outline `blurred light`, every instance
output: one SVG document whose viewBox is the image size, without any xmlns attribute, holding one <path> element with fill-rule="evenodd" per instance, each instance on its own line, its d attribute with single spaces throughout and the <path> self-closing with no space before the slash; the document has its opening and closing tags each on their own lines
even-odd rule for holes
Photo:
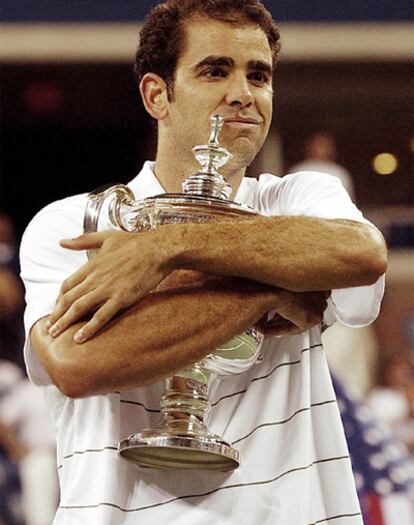
<svg viewBox="0 0 414 525">
<path fill-rule="evenodd" d="M 412 153 L 414 154 L 414 136 L 412 137 L 411 138 L 409 142 L 409 146 Z"/>
<path fill-rule="evenodd" d="M 40 115 L 52 113 L 61 110 L 64 104 L 64 95 L 60 87 L 55 84 L 56 83 L 45 81 L 33 81 L 24 89 L 24 98 L 27 109 L 32 113 Z"/>
<path fill-rule="evenodd" d="M 373 167 L 376 172 L 381 175 L 387 175 L 391 174 L 395 172 L 398 166 L 398 162 L 396 157 L 392 154 L 388 153 L 381 153 L 374 157 L 373 162 Z"/>
</svg>

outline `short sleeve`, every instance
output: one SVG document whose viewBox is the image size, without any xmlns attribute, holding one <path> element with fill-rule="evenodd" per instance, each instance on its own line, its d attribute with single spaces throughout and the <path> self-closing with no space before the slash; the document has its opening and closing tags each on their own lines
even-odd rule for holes
<svg viewBox="0 0 414 525">
<path fill-rule="evenodd" d="M 26 339 L 24 351 L 27 370 L 30 378 L 35 384 L 46 385 L 51 383 L 51 379 L 38 359 L 30 340 L 30 331 L 32 327 L 38 320 L 52 312 L 63 281 L 87 261 L 86 253 L 67 250 L 58 245 L 61 239 L 75 237 L 83 233 L 83 212 L 87 200 L 82 196 L 76 196 L 50 205 L 37 214 L 28 226 L 23 236 L 20 251 L 21 275 L 26 291 L 26 308 L 24 316 Z"/>
<path fill-rule="evenodd" d="M 361 212 L 352 201 L 349 195 L 338 178 L 327 174 L 315 172 L 300 172 L 288 175 L 283 178 L 280 185 L 280 215 L 302 215 L 328 219 L 346 219 L 369 223 L 363 216 Z"/>
<path fill-rule="evenodd" d="M 325 219 L 346 219 L 364 223 L 373 226 L 363 215 L 353 202 L 338 178 L 327 174 L 312 172 L 299 172 L 285 176 L 283 179 L 274 178 L 276 183 L 272 184 L 271 175 L 265 175 L 263 181 L 266 191 L 261 200 L 266 203 L 267 213 L 271 215 L 299 215 L 315 217 Z M 350 327 L 360 327 L 368 325 L 377 317 L 384 291 L 384 276 L 381 276 L 374 285 L 337 290 L 333 290 L 325 312 L 324 321 L 327 325 L 331 325 L 337 320 Z"/>
</svg>

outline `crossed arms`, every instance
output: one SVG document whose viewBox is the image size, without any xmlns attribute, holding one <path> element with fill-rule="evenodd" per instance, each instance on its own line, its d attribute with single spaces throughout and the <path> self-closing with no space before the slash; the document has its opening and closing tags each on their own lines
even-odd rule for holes
<svg viewBox="0 0 414 525">
<path fill-rule="evenodd" d="M 299 216 L 260 218 L 237 223 L 165 225 L 147 233 L 102 232 L 63 242 L 65 248 L 81 250 L 99 247 L 99 254 L 64 282 L 54 314 L 37 322 L 31 332 L 32 342 L 40 359 L 53 380 L 62 391 L 72 397 L 80 397 L 154 382 L 199 359 L 246 328 L 259 322 L 273 333 L 296 333 L 320 323 L 329 290 L 373 284 L 386 269 L 386 251 L 383 239 L 376 229 L 368 225 L 347 220 L 326 220 Z M 173 292 L 167 288 L 150 294 L 166 278 L 174 279 L 174 270 L 196 270 L 216 277 L 203 277 L 198 274 L 179 291 Z M 270 310 L 275 310 L 280 317 L 273 327 L 260 320 Z"/>
</svg>

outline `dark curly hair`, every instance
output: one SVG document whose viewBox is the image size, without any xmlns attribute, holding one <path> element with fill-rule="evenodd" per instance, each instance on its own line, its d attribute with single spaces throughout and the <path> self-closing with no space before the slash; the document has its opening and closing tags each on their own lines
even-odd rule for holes
<svg viewBox="0 0 414 525">
<path fill-rule="evenodd" d="M 151 72 L 157 74 L 166 82 L 169 98 L 172 99 L 176 65 L 185 45 L 185 21 L 194 17 L 206 17 L 238 26 L 247 23 L 259 26 L 266 34 L 272 54 L 274 67 L 280 47 L 280 36 L 279 31 L 271 15 L 259 0 L 166 0 L 152 9 L 144 20 L 144 24 L 140 32 L 140 43 L 136 55 L 134 70 L 138 84 L 146 73 Z"/>
</svg>

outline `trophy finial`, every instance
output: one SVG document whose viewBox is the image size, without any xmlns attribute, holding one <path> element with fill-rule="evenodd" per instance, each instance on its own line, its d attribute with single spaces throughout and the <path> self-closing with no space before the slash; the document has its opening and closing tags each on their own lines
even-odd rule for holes
<svg viewBox="0 0 414 525">
<path fill-rule="evenodd" d="M 219 147 L 218 137 L 224 123 L 224 119 L 222 116 L 218 115 L 213 115 L 210 120 L 211 124 L 211 131 L 209 141 L 209 145 L 215 146 Z"/>
<path fill-rule="evenodd" d="M 232 154 L 226 149 L 219 145 L 219 134 L 224 124 L 224 118 L 219 115 L 215 115 L 210 118 L 211 129 L 208 144 L 193 147 L 193 152 L 197 160 L 201 164 L 201 169 L 198 173 L 191 175 L 184 180 L 183 185 L 183 191 L 187 194 L 192 194 L 207 197 L 214 197 L 228 200 L 231 193 L 231 187 L 225 180 L 218 170 L 228 162 L 232 158 Z"/>
</svg>

